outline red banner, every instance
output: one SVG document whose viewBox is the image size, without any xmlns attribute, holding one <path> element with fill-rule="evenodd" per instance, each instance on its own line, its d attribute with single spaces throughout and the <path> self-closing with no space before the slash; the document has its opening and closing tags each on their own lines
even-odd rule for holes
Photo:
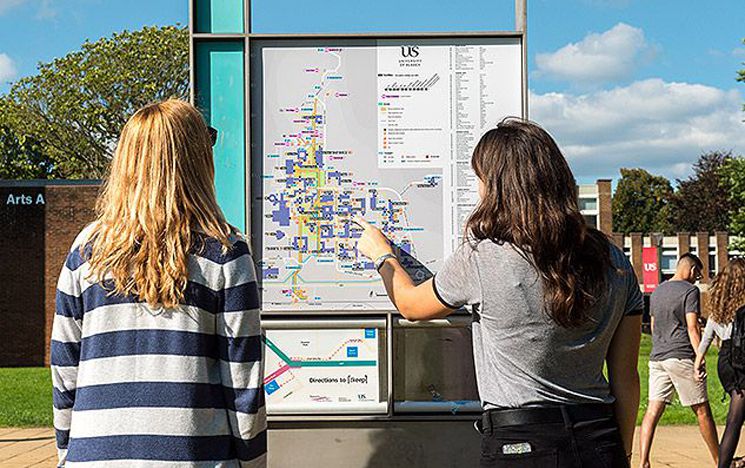
<svg viewBox="0 0 745 468">
<path fill-rule="evenodd" d="M 642 252 L 643 272 L 643 278 L 644 292 L 653 292 L 659 284 L 659 276 L 658 251 L 657 247 L 644 247 Z"/>
</svg>

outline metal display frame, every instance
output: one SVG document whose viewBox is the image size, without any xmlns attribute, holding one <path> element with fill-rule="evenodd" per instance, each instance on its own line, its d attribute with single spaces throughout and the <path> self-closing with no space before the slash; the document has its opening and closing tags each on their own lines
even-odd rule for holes
<svg viewBox="0 0 745 468">
<path fill-rule="evenodd" d="M 196 102 L 196 44 L 220 41 L 225 42 L 243 42 L 244 83 L 245 155 L 245 227 L 252 247 L 256 245 L 253 238 L 253 212 L 251 164 L 252 160 L 251 67 L 252 42 L 264 40 L 296 40 L 305 39 L 328 40 L 362 39 L 375 40 L 457 39 L 482 38 L 510 38 L 518 40 L 521 48 L 521 105 L 523 118 L 528 118 L 527 4 L 527 0 L 515 0 L 515 31 L 410 32 L 320 33 L 287 34 L 279 33 L 253 33 L 251 21 L 251 0 L 243 0 L 244 20 L 243 33 L 213 33 L 197 32 L 195 22 L 196 0 L 189 0 L 189 23 L 190 45 L 189 55 L 191 88 L 190 97 L 192 103 Z M 394 327 L 423 327 L 460 326 L 467 317 L 464 312 L 457 313 L 452 319 L 442 319 L 424 324 L 405 321 L 395 309 L 370 311 L 360 309 L 347 311 L 341 310 L 315 311 L 278 311 L 262 312 L 262 316 L 272 321 L 290 317 L 294 320 L 327 320 L 332 323 L 346 317 L 352 320 L 362 321 L 366 319 L 385 320 L 388 399 L 388 411 L 384 414 L 351 414 L 269 415 L 269 421 L 276 428 L 307 427 L 316 423 L 326 427 L 335 421 L 341 424 L 351 424 L 362 421 L 378 422 L 407 421 L 441 421 L 474 420 L 475 412 L 454 413 L 443 407 L 443 412 L 411 413 L 400 413 L 395 411 L 393 380 L 394 358 L 393 353 Z"/>
</svg>

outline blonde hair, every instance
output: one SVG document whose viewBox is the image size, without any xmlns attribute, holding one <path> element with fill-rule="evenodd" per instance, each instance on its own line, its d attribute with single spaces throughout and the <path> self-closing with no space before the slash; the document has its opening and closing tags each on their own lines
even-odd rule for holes
<svg viewBox="0 0 745 468">
<path fill-rule="evenodd" d="M 745 306 L 745 259 L 741 258 L 737 258 L 730 261 L 718 274 L 713 281 L 709 293 L 709 302 L 711 318 L 721 324 L 726 324 L 732 322 L 738 309 Z"/>
<path fill-rule="evenodd" d="M 208 236 L 219 240 L 225 250 L 231 247 L 229 237 L 232 231 L 217 203 L 214 188 L 214 168 L 211 143 L 206 124 L 200 112 L 187 102 L 173 99 L 144 107 L 135 113 L 124 126 L 105 182 L 96 204 L 97 221 L 91 229 L 92 251 L 89 259 L 91 277 L 113 279 L 113 293 L 136 296 L 151 306 L 176 307 L 182 302 L 188 278 L 188 256 L 194 241 L 192 230 L 199 229 Z"/>
</svg>

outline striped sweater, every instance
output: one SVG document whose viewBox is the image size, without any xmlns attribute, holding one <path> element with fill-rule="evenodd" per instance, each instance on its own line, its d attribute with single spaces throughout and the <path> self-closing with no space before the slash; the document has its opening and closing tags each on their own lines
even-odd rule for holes
<svg viewBox="0 0 745 468">
<path fill-rule="evenodd" d="M 253 263 L 245 239 L 237 237 L 232 238 L 233 248 L 223 254 L 220 242 L 200 234 L 189 257 L 189 275 L 183 304 L 176 309 L 153 309 L 132 296 L 112 295 L 110 279 L 99 281 L 88 278 L 89 226 L 76 239 L 62 269 L 58 285 L 51 348 L 54 419 L 60 466 L 154 467 L 263 467 L 266 463 L 266 416 L 262 383 L 263 367 L 258 293 Z M 80 245 L 87 246 L 81 255 Z"/>
</svg>

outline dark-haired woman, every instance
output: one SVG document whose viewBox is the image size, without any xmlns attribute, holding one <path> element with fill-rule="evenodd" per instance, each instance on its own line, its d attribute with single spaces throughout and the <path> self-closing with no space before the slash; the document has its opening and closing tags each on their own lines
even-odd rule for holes
<svg viewBox="0 0 745 468">
<path fill-rule="evenodd" d="M 407 320 L 439 319 L 464 306 L 470 306 L 473 314 L 473 348 L 479 394 L 485 412 L 477 425 L 482 435 L 481 467 L 628 467 L 639 400 L 639 380 L 636 368 L 643 304 L 638 282 L 626 257 L 600 232 L 586 225 L 578 209 L 576 183 L 567 163 L 551 136 L 536 124 L 508 118 L 482 137 L 473 153 L 472 166 L 480 181 L 480 202 L 466 224 L 467 241 L 456 250 L 433 279 L 416 286 L 400 264 L 386 236 L 361 218 L 356 221 L 365 229 L 357 248 L 376 263 L 392 302 Z M 603 374 L 604 362 L 608 369 L 608 381 Z"/>
<path fill-rule="evenodd" d="M 705 374 L 704 357 L 715 336 L 722 340 L 717 362 L 718 376 L 725 391 L 731 398 L 725 428 L 719 447 L 719 467 L 730 467 L 738 445 L 742 427 L 745 422 L 745 375 L 733 365 L 737 355 L 732 353 L 732 343 L 733 323 L 738 315 L 745 313 L 745 259 L 739 258 L 731 261 L 721 270 L 712 283 L 709 294 L 710 315 L 699 347 L 693 369 L 697 369 L 696 378 L 701 379 Z"/>
</svg>

